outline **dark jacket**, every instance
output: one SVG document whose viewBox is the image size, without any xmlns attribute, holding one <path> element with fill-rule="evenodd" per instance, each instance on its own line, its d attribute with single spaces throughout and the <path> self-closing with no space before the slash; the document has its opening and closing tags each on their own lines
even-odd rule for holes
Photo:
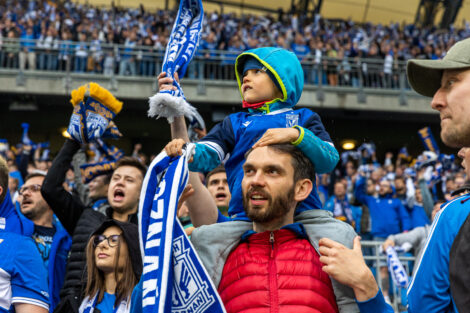
<svg viewBox="0 0 470 313">
<path fill-rule="evenodd" d="M 84 285 L 86 285 L 86 276 L 84 272 L 86 262 L 85 253 L 86 245 L 91 234 L 107 219 L 112 217 L 112 207 L 107 208 L 106 215 L 85 206 L 78 198 L 73 196 L 63 188 L 63 184 L 66 172 L 70 166 L 73 156 L 80 148 L 80 144 L 72 140 L 67 140 L 55 159 L 43 183 L 41 191 L 44 198 L 69 234 L 72 234 L 72 244 L 67 266 L 65 277 L 65 282 L 61 294 L 61 298 L 67 295 L 79 295 Z M 129 215 L 129 222 L 137 224 L 137 214 Z"/>
</svg>

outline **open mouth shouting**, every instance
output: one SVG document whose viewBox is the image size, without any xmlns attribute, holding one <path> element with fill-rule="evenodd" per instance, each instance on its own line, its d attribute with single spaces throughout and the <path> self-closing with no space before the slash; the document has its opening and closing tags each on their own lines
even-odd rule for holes
<svg viewBox="0 0 470 313">
<path fill-rule="evenodd" d="M 119 188 L 117 188 L 114 190 L 113 197 L 113 201 L 116 202 L 123 202 L 125 197 L 125 193 L 123 189 Z"/>
</svg>

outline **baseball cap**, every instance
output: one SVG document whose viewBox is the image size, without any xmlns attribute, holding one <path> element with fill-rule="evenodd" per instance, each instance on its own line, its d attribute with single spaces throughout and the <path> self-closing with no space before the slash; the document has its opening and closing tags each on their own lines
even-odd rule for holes
<svg viewBox="0 0 470 313">
<path fill-rule="evenodd" d="M 452 46 L 443 59 L 439 60 L 423 60 L 413 59 L 408 61 L 407 66 L 407 72 L 408 80 L 412 88 L 418 93 L 424 96 L 433 97 L 436 92 L 441 86 L 441 81 L 443 70 L 461 69 L 470 68 L 470 38 L 458 42 Z"/>
</svg>

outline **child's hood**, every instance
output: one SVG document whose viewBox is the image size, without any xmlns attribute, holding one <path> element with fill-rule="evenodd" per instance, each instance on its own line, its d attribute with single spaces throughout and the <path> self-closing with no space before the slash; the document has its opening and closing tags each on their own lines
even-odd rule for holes
<svg viewBox="0 0 470 313">
<path fill-rule="evenodd" d="M 304 74 L 300 63 L 296 55 L 292 52 L 281 48 L 269 47 L 263 47 L 246 51 L 242 53 L 237 57 L 235 65 L 236 72 L 236 76 L 241 95 L 243 94 L 241 89 L 243 73 L 242 73 L 245 60 L 250 57 L 254 57 L 268 69 L 274 76 L 277 79 L 283 95 L 283 99 L 274 99 L 266 103 L 269 107 L 270 111 L 286 108 L 294 107 L 300 99 L 304 83 Z"/>
</svg>

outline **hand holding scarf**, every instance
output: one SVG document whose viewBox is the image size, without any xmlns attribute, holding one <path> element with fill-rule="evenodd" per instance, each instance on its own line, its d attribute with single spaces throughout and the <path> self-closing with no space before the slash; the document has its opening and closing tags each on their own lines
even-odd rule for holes
<svg viewBox="0 0 470 313">
<path fill-rule="evenodd" d="M 72 138 L 81 143 L 87 143 L 104 136 L 116 138 L 120 134 L 112 120 L 122 109 L 122 102 L 118 101 L 110 92 L 96 83 L 91 82 L 72 91 L 71 96 L 71 102 L 74 107 L 67 132 L 72 136 Z"/>
<path fill-rule="evenodd" d="M 203 9 L 201 0 L 181 0 L 178 13 L 166 50 L 163 62 L 162 72 L 166 72 L 167 76 L 174 80 L 173 84 L 177 87 L 177 91 L 171 90 L 161 91 L 149 98 L 149 108 L 148 115 L 151 117 L 164 117 L 172 124 L 174 117 L 185 115 L 192 122 L 197 110 L 188 103 L 179 84 L 174 78 L 174 74 L 178 73 L 179 77 L 183 77 L 187 67 L 193 56 L 198 45 L 203 18 Z"/>
</svg>

